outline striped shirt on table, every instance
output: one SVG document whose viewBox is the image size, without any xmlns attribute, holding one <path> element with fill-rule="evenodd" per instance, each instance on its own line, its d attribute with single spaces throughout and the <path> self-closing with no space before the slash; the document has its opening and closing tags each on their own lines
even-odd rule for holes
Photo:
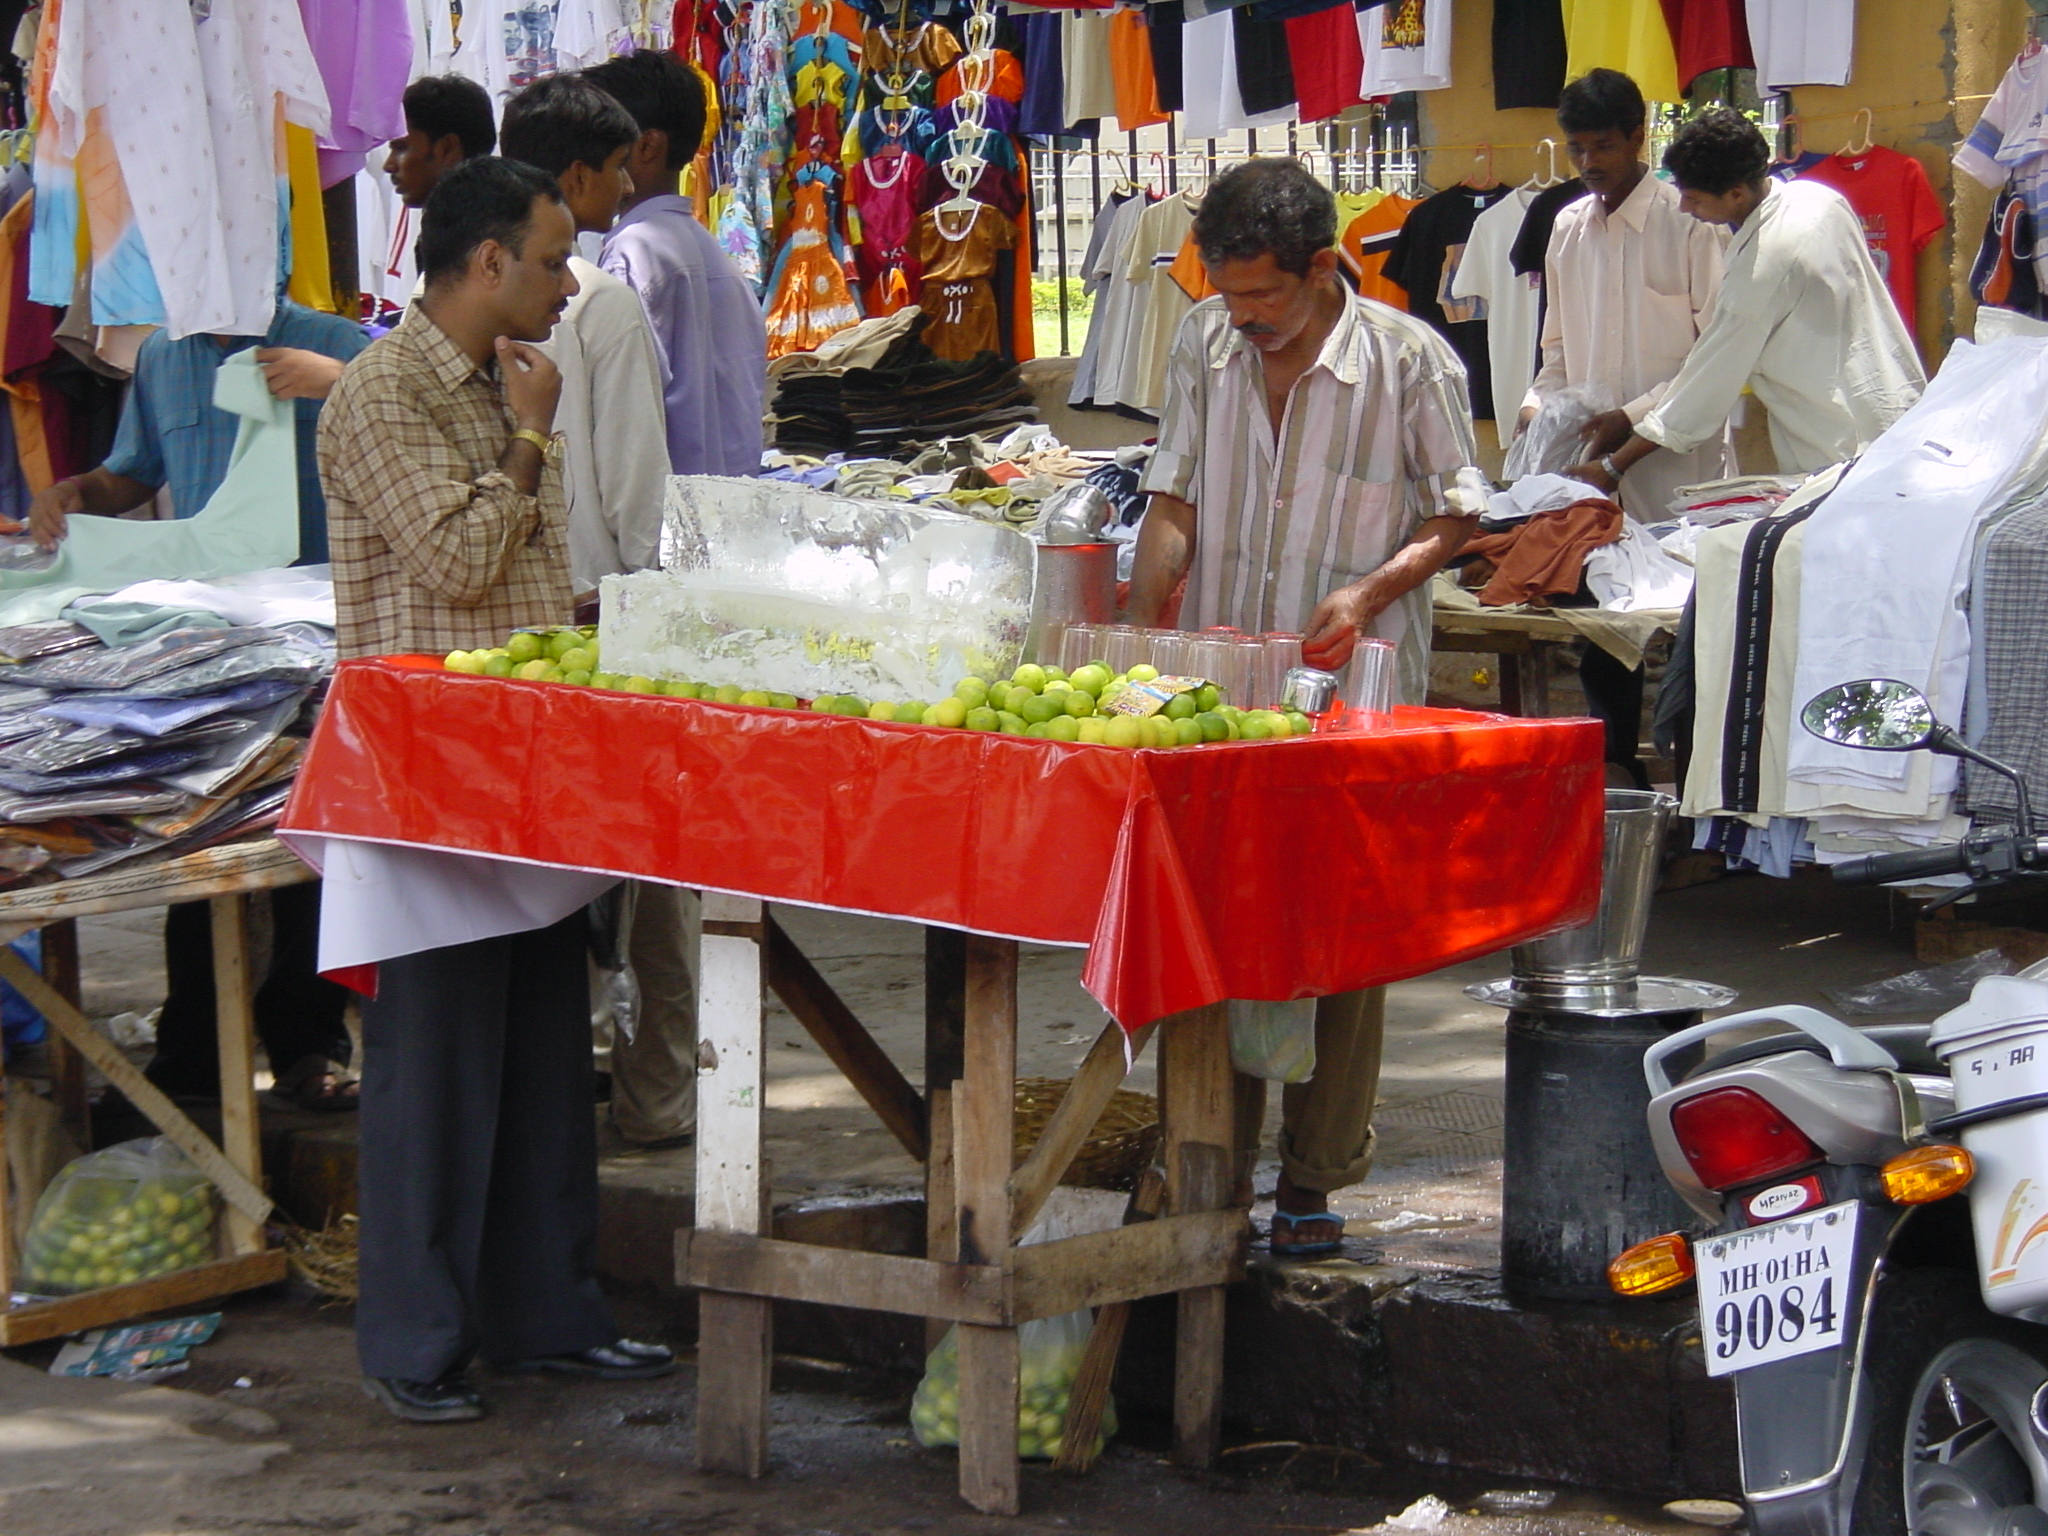
<svg viewBox="0 0 2048 1536">
<path fill-rule="evenodd" d="M 517 426 L 494 369 L 477 366 L 415 305 L 400 325 L 347 366 L 322 412 L 318 433 L 319 464 L 327 502 L 341 656 L 444 652 L 499 644 L 514 627 L 569 622 L 573 611 L 563 486 L 557 465 L 545 464 L 537 496 L 526 495 L 496 466 Z"/>
<path fill-rule="evenodd" d="M 1142 487 L 1187 501 L 1196 507 L 1195 552 L 1180 620 L 1184 629 L 1228 625 L 1249 632 L 1302 632 L 1323 597 L 1372 573 L 1408 543 L 1424 521 L 1469 514 L 1447 498 L 1459 472 L 1477 461 L 1464 368 L 1445 341 L 1418 319 L 1345 291 L 1345 307 L 1316 361 L 1293 387 L 1275 443 L 1259 355 L 1231 326 L 1221 298 L 1203 301 L 1184 320 L 1172 352 L 1158 442 Z M 1430 634 L 1427 582 L 1380 614 L 1369 632 L 1399 645 L 1399 697 L 1418 704 L 1426 691 Z"/>
</svg>

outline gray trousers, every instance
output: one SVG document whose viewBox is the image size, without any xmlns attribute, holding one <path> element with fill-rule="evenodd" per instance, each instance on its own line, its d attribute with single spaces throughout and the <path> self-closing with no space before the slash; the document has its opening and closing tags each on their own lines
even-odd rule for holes
<svg viewBox="0 0 2048 1536">
<path fill-rule="evenodd" d="M 359 1173 L 360 1255 L 356 1332 L 360 1365 L 367 1376 L 435 1381 L 480 1352 L 493 1363 L 579 1351 L 616 1340 L 618 1331 L 596 1281 L 597 1195 L 595 1107 L 583 912 L 550 927 L 428 951 L 381 964 L 378 997 L 364 1005 Z"/>
<path fill-rule="evenodd" d="M 691 961 L 699 931 L 700 900 L 695 892 L 655 882 L 629 882 L 628 959 L 638 984 L 640 1009 L 633 1039 L 616 1032 L 611 1046 L 612 1120 L 622 1139 L 640 1144 L 695 1132 L 697 1009 Z"/>
</svg>

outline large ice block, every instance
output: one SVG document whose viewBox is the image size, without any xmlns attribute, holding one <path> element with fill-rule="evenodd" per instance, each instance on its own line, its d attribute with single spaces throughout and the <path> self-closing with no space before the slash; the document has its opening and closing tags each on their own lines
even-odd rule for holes
<svg viewBox="0 0 2048 1536">
<path fill-rule="evenodd" d="M 667 482 L 662 570 L 604 577 L 601 587 L 601 648 L 606 671 L 818 696 L 837 693 L 896 700 L 940 698 L 965 674 L 1005 675 L 1018 664 L 1031 615 L 1035 561 L 1031 540 L 1013 528 L 927 507 L 837 496 L 784 482 L 680 475 Z"/>
</svg>

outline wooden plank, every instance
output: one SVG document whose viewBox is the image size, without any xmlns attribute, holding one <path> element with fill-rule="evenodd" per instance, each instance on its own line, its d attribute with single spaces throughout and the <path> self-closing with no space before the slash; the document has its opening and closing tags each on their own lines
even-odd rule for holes
<svg viewBox="0 0 2048 1536">
<path fill-rule="evenodd" d="M 222 1259 L 164 1276 L 0 1311 L 0 1345 L 9 1348 L 87 1329 L 131 1320 L 282 1281 L 289 1270 L 286 1255 L 279 1249 Z"/>
<path fill-rule="evenodd" d="M 1464 653 L 1503 656 L 1526 654 L 1533 643 L 1528 634 L 1496 633 L 1477 634 L 1440 631 L 1432 637 L 1432 653 Z"/>
<path fill-rule="evenodd" d="M 1006 1277 L 999 1267 L 962 1265 L 919 1258 L 805 1244 L 749 1235 L 685 1230 L 678 1234 L 676 1278 L 679 1284 L 786 1300 L 996 1325 L 1009 1321 Z"/>
<path fill-rule="evenodd" d="M 1234 1179 L 1233 1133 L 1234 1109 L 1226 1008 L 1218 1004 L 1166 1020 L 1162 1042 L 1162 1095 L 1169 1211 L 1178 1216 L 1220 1209 L 1228 1204 Z M 1220 1446 L 1225 1291 L 1220 1284 L 1180 1292 L 1176 1352 L 1174 1457 L 1187 1466 L 1211 1465 Z"/>
<path fill-rule="evenodd" d="M 209 1140 L 187 1116 L 135 1068 L 115 1045 L 64 999 L 5 944 L 0 944 L 0 973 L 124 1095 L 218 1187 L 229 1204 L 260 1226 L 273 1208 L 269 1198 Z"/>
<path fill-rule="evenodd" d="M 89 1089 L 85 1059 L 72 1049 L 61 1034 L 49 1035 L 54 1100 L 66 1126 L 79 1146 L 91 1145 Z M 42 928 L 42 972 L 57 992 L 76 1007 L 82 1007 L 82 975 L 76 919 L 64 919 Z"/>
<path fill-rule="evenodd" d="M 925 1010 L 924 1077 L 928 1150 L 925 1162 L 926 1257 L 949 1262 L 958 1260 L 958 1218 L 953 1137 L 953 1097 L 963 1069 L 965 1017 L 966 935 L 956 929 L 925 927 Z M 937 1346 L 949 1324 L 934 1317 L 926 1326 L 926 1353 Z"/>
<path fill-rule="evenodd" d="M 767 978 L 779 997 L 908 1153 L 921 1163 L 928 1155 L 929 1141 L 925 1105 L 903 1074 L 797 946 L 771 917 L 764 919 Z"/>
<path fill-rule="evenodd" d="M 120 866 L 110 872 L 0 893 L 0 941 L 66 918 L 153 907 L 231 893 L 273 888 L 313 880 L 318 875 L 274 836 L 258 840 L 228 844 L 167 860 Z"/>
<path fill-rule="evenodd" d="M 965 1040 L 962 1078 L 953 1104 L 960 1257 L 962 1263 L 1007 1265 L 1011 1247 L 1010 1177 L 1013 1163 L 1017 1003 L 1017 943 L 970 934 L 966 942 Z M 959 1342 L 960 1494 L 972 1507 L 990 1513 L 1017 1513 L 1020 1492 L 1017 1435 L 1019 1353 L 1015 1329 L 961 1325 Z"/>
<path fill-rule="evenodd" d="M 1222 1287 L 1242 1277 L 1249 1238 L 1249 1223 L 1244 1213 L 1230 1208 L 1178 1215 L 1049 1243 L 1031 1245 L 1016 1249 L 1012 1285 L 1011 1317 L 1020 1324 L 1035 1319 L 1197 1287 Z"/>
<path fill-rule="evenodd" d="M 1054 1471 L 1086 1471 L 1097 1458 L 1101 1424 L 1130 1312 L 1130 1303 L 1118 1301 L 1097 1309 L 1070 1394 L 1062 1429 L 1061 1448 L 1053 1462 Z M 1123 1221 L 1128 1225 L 1157 1218 L 1165 1198 L 1164 1180 L 1155 1165 L 1142 1171 L 1128 1203 Z"/>
<path fill-rule="evenodd" d="M 761 948 L 753 939 L 719 932 L 713 924 L 760 924 L 764 910 L 759 900 L 706 894 L 702 908 L 707 929 L 700 943 L 698 1098 L 695 1217 L 699 1230 L 760 1236 L 766 1230 L 767 1177 L 762 1155 L 761 1122 L 763 1089 Z M 707 1290 L 701 1293 L 696 1461 L 699 1469 L 760 1477 L 767 1468 L 770 1369 L 772 1365 L 772 1300 Z"/>
<path fill-rule="evenodd" d="M 210 899 L 222 1120 L 221 1148 L 228 1160 L 257 1184 L 261 1179 L 261 1140 L 253 1073 L 254 1030 L 252 985 L 247 946 L 248 896 L 232 893 Z M 265 1247 L 262 1226 L 231 1206 L 226 1215 L 226 1241 L 231 1253 L 248 1255 Z M 271 1063 L 273 1073 L 287 1069 L 290 1063 Z"/>
<path fill-rule="evenodd" d="M 1094 1043 L 1030 1152 L 1010 1179 L 1012 1235 L 1021 1238 L 1066 1173 L 1106 1107 L 1127 1076 L 1130 1067 L 1149 1039 L 1155 1025 L 1149 1023 L 1133 1034 L 1127 1046 L 1123 1029 L 1112 1020 Z"/>
</svg>

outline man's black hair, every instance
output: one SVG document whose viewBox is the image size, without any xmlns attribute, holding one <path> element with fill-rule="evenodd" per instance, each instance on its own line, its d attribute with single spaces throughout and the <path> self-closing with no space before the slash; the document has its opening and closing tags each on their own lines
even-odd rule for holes
<svg viewBox="0 0 2048 1536">
<path fill-rule="evenodd" d="M 1644 127 L 1647 116 L 1645 100 L 1636 82 L 1623 72 L 1607 68 L 1596 68 L 1564 87 L 1557 111 L 1557 119 L 1565 134 L 1590 133 L 1611 130 L 1627 136 Z"/>
<path fill-rule="evenodd" d="M 543 198 L 560 205 L 563 197 L 554 178 L 533 165 L 494 157 L 479 157 L 462 163 L 440 179 L 423 207 L 415 262 L 428 287 L 462 276 L 472 255 L 485 241 L 495 241 L 521 255 L 530 229 L 535 198 Z"/>
<path fill-rule="evenodd" d="M 482 86 L 464 76 L 450 75 L 419 78 L 406 87 L 401 100 L 407 131 L 422 133 L 431 145 L 452 134 L 460 141 L 465 159 L 490 155 L 496 146 L 497 134 L 489 98 Z"/>
<path fill-rule="evenodd" d="M 1298 161 L 1290 158 L 1249 159 L 1217 176 L 1204 197 L 1193 224 L 1194 239 L 1202 260 L 1212 268 L 1232 260 L 1252 260 L 1270 253 L 1279 267 L 1297 276 L 1307 276 L 1313 256 L 1337 243 L 1336 203 L 1333 194 Z"/>
<path fill-rule="evenodd" d="M 504 157 L 533 165 L 558 178 L 579 162 L 599 171 L 616 151 L 638 140 L 639 127 L 625 109 L 602 89 L 576 74 L 561 74 L 537 80 L 506 102 L 500 138 L 500 152 Z"/>
<path fill-rule="evenodd" d="M 706 102 L 701 79 L 674 55 L 664 51 L 646 50 L 618 57 L 582 71 L 583 76 L 615 99 L 635 121 L 641 131 L 664 131 L 668 141 L 666 169 L 678 173 L 694 160 L 701 146 L 707 119 Z"/>
<path fill-rule="evenodd" d="M 1681 127 L 1665 154 L 1663 162 L 1681 188 L 1719 197 L 1739 186 L 1761 187 L 1771 159 L 1769 144 L 1759 129 L 1739 113 L 1726 109 L 1713 109 Z"/>
</svg>

